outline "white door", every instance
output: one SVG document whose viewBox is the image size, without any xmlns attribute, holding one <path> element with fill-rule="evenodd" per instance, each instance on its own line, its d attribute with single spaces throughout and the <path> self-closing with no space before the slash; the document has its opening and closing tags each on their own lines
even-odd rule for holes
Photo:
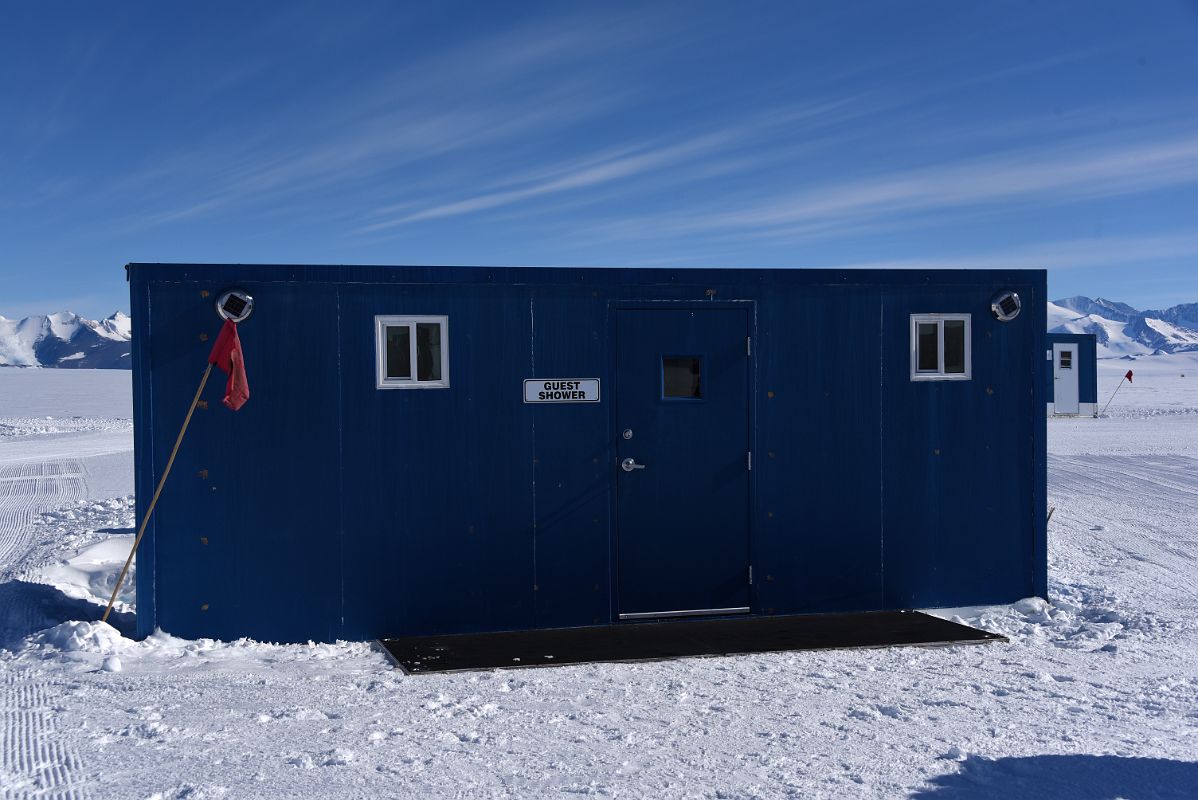
<svg viewBox="0 0 1198 800">
<path fill-rule="evenodd" d="M 1077 355 L 1077 344 L 1054 344 L 1053 350 L 1054 360 L 1054 398 L 1055 414 L 1079 414 L 1079 389 Z"/>
</svg>

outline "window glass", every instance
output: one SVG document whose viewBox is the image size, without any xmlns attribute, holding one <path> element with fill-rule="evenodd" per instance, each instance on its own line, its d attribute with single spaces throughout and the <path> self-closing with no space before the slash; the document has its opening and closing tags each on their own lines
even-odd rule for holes
<svg viewBox="0 0 1198 800">
<path fill-rule="evenodd" d="M 938 343 L 938 323 L 919 322 L 918 327 L 918 370 L 936 372 L 939 368 Z"/>
<path fill-rule="evenodd" d="M 417 379 L 421 381 L 437 381 L 441 379 L 441 327 L 439 323 L 417 323 L 416 327 L 417 343 Z"/>
<path fill-rule="evenodd" d="M 700 357 L 695 356 L 684 357 L 663 357 L 662 361 L 663 377 L 663 396 L 681 398 L 702 398 Z"/>
<path fill-rule="evenodd" d="M 410 334 L 408 326 L 391 326 L 386 328 L 386 378 L 411 378 L 410 347 Z"/>
<path fill-rule="evenodd" d="M 1072 351 L 1066 350 L 1062 350 L 1060 353 L 1060 367 L 1063 369 L 1072 369 Z"/>
<path fill-rule="evenodd" d="M 963 320 L 954 320 L 950 319 L 944 321 L 944 370 L 946 374 L 961 374 L 965 372 L 965 324 Z"/>
</svg>

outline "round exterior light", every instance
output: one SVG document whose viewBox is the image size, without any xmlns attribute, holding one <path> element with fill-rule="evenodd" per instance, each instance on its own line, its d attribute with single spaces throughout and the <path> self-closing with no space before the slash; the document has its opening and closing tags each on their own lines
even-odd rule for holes
<svg viewBox="0 0 1198 800">
<path fill-rule="evenodd" d="M 1005 290 L 996 295 L 992 300 L 990 306 L 993 314 L 999 321 L 1008 322 L 1014 320 L 1021 312 L 1021 301 L 1018 294 L 1009 290 Z"/>
<path fill-rule="evenodd" d="M 218 314 L 222 319 L 238 323 L 248 318 L 252 313 L 254 305 L 253 298 L 245 292 L 240 290 L 230 290 L 221 294 L 216 302 L 216 309 Z"/>
</svg>

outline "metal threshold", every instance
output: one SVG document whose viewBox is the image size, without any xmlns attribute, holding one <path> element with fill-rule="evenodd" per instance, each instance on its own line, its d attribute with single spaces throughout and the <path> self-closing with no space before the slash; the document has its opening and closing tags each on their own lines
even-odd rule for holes
<svg viewBox="0 0 1198 800">
<path fill-rule="evenodd" d="M 737 614 L 746 614 L 750 612 L 750 607 L 733 607 L 729 608 L 695 609 L 668 611 L 625 613 L 619 614 L 619 620 L 629 620 L 701 616 L 713 616 Z"/>
</svg>

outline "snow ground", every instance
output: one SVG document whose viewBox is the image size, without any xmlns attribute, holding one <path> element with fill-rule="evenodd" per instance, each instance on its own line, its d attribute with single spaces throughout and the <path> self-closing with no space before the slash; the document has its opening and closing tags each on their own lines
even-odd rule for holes
<svg viewBox="0 0 1198 800">
<path fill-rule="evenodd" d="M 1100 391 L 1103 403 L 1127 367 L 1136 370 L 1103 419 L 1049 420 L 1049 461 L 1051 605 L 1033 599 L 1010 606 L 940 611 L 1011 637 L 1010 645 L 778 654 L 651 663 L 406 677 L 370 644 L 288 646 L 179 640 L 162 633 L 138 643 L 118 634 L 131 625 L 128 604 L 111 627 L 96 623 L 133 526 L 128 374 L 0 369 L 0 423 L 19 429 L 0 436 L 0 798 L 439 797 L 583 794 L 617 797 L 1196 797 L 1198 781 L 1198 353 L 1101 362 Z"/>
</svg>

